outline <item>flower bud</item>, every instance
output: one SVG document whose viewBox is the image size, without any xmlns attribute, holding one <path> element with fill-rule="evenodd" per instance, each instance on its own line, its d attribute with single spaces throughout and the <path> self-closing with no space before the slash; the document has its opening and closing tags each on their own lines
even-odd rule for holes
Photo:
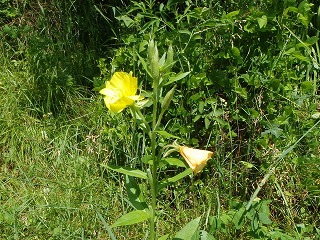
<svg viewBox="0 0 320 240">
<path fill-rule="evenodd" d="M 176 85 L 169 91 L 168 91 L 164 98 L 162 102 L 161 109 L 162 107 L 162 111 L 165 111 L 169 106 L 170 102 L 171 102 L 174 95 L 174 90 L 175 92 Z"/>
<path fill-rule="evenodd" d="M 167 66 L 172 64 L 173 62 L 173 54 L 174 56 L 172 45 L 170 45 L 168 49 L 167 54 L 166 64 Z M 171 70 L 171 67 L 170 68 Z"/>
<path fill-rule="evenodd" d="M 151 63 L 154 51 L 154 48 L 155 44 L 153 39 L 149 41 L 148 48 L 148 57 L 149 63 Z"/>
<path fill-rule="evenodd" d="M 179 146 L 179 151 L 195 174 L 196 174 L 202 170 L 206 164 L 207 162 L 211 157 L 213 153 L 213 152 L 205 150 L 201 150 L 187 147 L 183 146 Z"/>
<path fill-rule="evenodd" d="M 157 46 L 155 43 L 153 50 L 154 48 L 153 54 L 151 58 L 151 73 L 154 80 L 158 80 L 160 76 L 160 72 L 159 68 L 160 70 L 159 63 L 159 56 Z"/>
</svg>

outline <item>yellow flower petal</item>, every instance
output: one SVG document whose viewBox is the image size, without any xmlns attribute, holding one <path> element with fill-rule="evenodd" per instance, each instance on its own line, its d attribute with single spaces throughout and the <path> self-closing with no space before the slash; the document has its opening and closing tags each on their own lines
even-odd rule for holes
<svg viewBox="0 0 320 240">
<path fill-rule="evenodd" d="M 100 92 L 101 94 L 105 95 L 104 101 L 108 109 L 113 112 L 118 113 L 128 106 L 134 104 L 134 101 L 142 99 L 142 96 L 136 95 L 137 89 L 137 78 L 132 76 L 132 72 L 128 73 L 122 72 L 116 72 L 112 77 L 110 81 L 106 82 L 105 88 L 101 89 Z"/>
<path fill-rule="evenodd" d="M 183 146 L 179 146 L 179 151 L 180 153 L 184 158 L 190 167 L 191 168 L 192 168 L 194 173 L 196 174 L 202 170 L 206 164 L 207 162 L 211 157 L 213 153 L 213 152 L 205 150 L 201 150 L 187 147 Z"/>
<path fill-rule="evenodd" d="M 128 73 L 130 74 L 123 72 L 116 72 L 113 76 L 110 81 L 110 84 L 115 88 L 120 90 L 124 96 L 132 96 L 136 94 L 137 90 L 137 78 L 132 76 L 132 72 Z"/>
<path fill-rule="evenodd" d="M 134 102 L 135 101 L 129 98 L 121 97 L 123 98 L 116 99 L 116 101 L 109 101 L 111 100 L 107 97 L 105 97 L 104 100 L 106 105 L 109 110 L 115 113 L 119 113 L 120 112 L 128 106 L 133 104 Z"/>
</svg>

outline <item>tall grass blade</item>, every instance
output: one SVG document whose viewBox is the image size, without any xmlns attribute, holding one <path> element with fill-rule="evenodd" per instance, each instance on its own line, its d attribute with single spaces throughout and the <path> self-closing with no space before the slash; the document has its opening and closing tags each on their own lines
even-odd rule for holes
<svg viewBox="0 0 320 240">
<path fill-rule="evenodd" d="M 102 222 L 105 228 L 109 234 L 112 240 L 117 240 L 117 239 L 114 235 L 111 229 L 104 219 L 101 214 L 97 211 L 97 214 L 99 218 Z"/>
<path fill-rule="evenodd" d="M 320 123 L 320 120 L 317 122 L 306 132 L 291 146 L 282 152 L 282 154 L 278 157 L 276 161 L 275 166 L 272 167 L 264 177 L 258 185 L 258 186 L 255 191 L 252 195 L 247 205 L 246 204 L 246 208 L 247 212 L 250 208 L 254 200 L 271 175 L 273 174 L 276 168 L 279 164 L 289 152 L 291 152 L 298 143 L 309 133 Z"/>
</svg>

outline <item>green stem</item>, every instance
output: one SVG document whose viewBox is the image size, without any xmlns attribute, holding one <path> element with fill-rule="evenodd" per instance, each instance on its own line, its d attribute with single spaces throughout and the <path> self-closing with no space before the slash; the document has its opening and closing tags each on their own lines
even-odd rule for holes
<svg viewBox="0 0 320 240">
<path fill-rule="evenodd" d="M 158 79 L 154 79 L 153 98 L 153 113 L 151 137 L 151 141 L 152 157 L 153 161 L 152 170 L 152 179 L 150 183 L 151 185 L 152 197 L 151 204 L 150 237 L 151 240 L 155 240 L 156 238 L 156 214 L 157 186 L 157 176 L 158 160 L 156 150 L 157 143 L 156 140 L 157 121 L 158 103 L 158 86 L 159 81 Z"/>
<path fill-rule="evenodd" d="M 156 149 L 155 145 L 156 141 L 156 138 L 155 133 L 153 130 L 151 134 L 152 155 L 153 161 L 152 170 L 151 175 L 152 173 L 151 183 L 150 181 L 151 187 L 151 192 L 152 196 L 151 205 L 151 213 L 150 232 L 150 239 L 152 240 L 156 239 L 156 208 L 157 188 L 157 175 L 156 177 L 157 172 L 157 168 Z"/>
</svg>

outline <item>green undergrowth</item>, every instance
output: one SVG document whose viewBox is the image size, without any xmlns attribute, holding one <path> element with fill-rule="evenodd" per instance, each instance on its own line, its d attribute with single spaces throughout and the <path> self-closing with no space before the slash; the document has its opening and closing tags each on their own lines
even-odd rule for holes
<svg viewBox="0 0 320 240">
<path fill-rule="evenodd" d="M 84 5 L 73 1 L 11 1 L 0 1 L 0 224 L 0 239 L 109 239 L 109 235 L 99 215 L 110 225 L 123 214 L 132 210 L 125 187 L 125 177 L 106 169 L 101 165 L 108 163 L 144 169 L 139 152 L 149 153 L 144 143 L 148 138 L 137 129 L 126 110 L 119 115 L 109 114 L 93 88 L 98 89 L 116 71 L 133 71 L 143 89 L 142 95 L 148 96 L 151 86 L 141 60 L 146 56 L 146 46 L 151 37 L 156 39 L 161 55 L 170 44 L 176 53 L 174 72 L 191 72 L 182 80 L 171 78 L 177 85 L 176 94 L 161 125 L 163 129 L 179 137 L 179 143 L 216 151 L 215 155 L 201 174 L 187 178 L 163 191 L 159 197 L 159 235 L 176 233 L 190 221 L 201 216 L 201 229 L 220 239 L 319 239 L 320 221 L 319 126 L 310 133 L 277 164 L 276 159 L 314 125 L 319 118 L 319 28 L 320 24 L 319 7 L 315 1 L 239 1 L 141 1 L 84 1 Z M 112 229 L 119 239 L 143 239 L 146 235 L 147 224 Z M 276 165 L 274 173 L 263 187 L 250 210 L 246 212 L 245 207 L 258 184 L 269 170 Z M 163 167 L 162 175 L 173 176 L 180 170 Z M 175 139 L 167 138 L 162 144 L 170 143 Z"/>
</svg>

